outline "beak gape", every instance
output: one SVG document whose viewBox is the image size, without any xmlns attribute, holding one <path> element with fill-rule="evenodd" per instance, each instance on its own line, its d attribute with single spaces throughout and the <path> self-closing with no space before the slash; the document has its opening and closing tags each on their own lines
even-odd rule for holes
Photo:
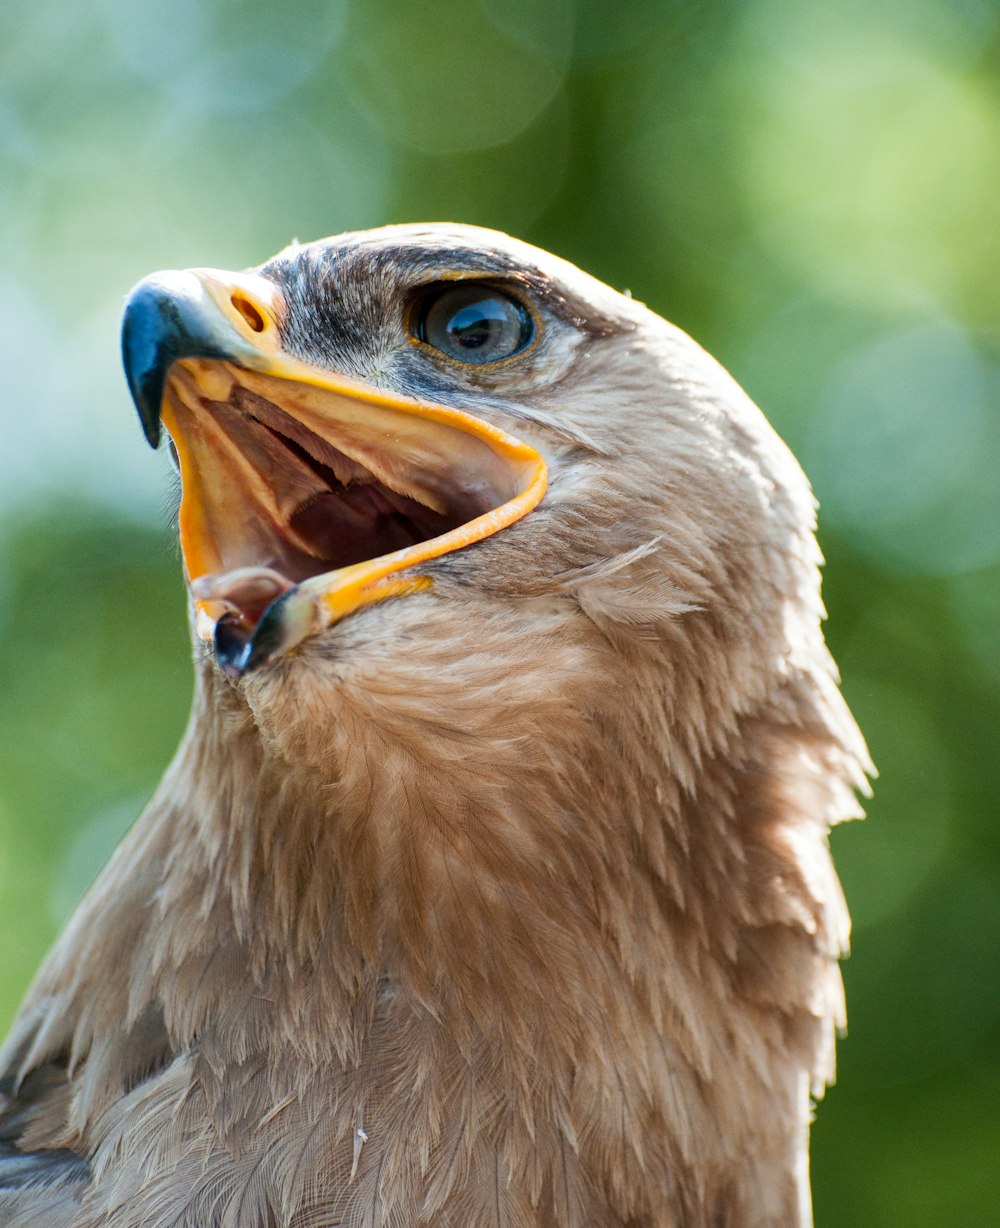
<svg viewBox="0 0 1000 1228">
<path fill-rule="evenodd" d="M 392 394 L 302 362 L 281 351 L 279 322 L 284 308 L 277 286 L 258 275 L 195 270 L 155 274 L 138 285 L 128 300 L 123 326 L 123 357 L 128 381 L 147 439 L 155 448 L 164 425 L 175 448 L 181 476 L 180 538 L 199 636 L 213 645 L 219 664 L 234 678 L 277 657 L 337 620 L 374 601 L 428 589 L 432 578 L 413 569 L 427 561 L 473 544 L 519 520 L 540 502 L 546 487 L 546 462 L 535 449 L 465 411 Z"/>
</svg>

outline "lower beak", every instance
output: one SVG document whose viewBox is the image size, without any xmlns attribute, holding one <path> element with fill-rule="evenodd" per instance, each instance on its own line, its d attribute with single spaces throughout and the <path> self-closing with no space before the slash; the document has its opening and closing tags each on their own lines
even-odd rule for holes
<svg viewBox="0 0 1000 1228">
<path fill-rule="evenodd" d="M 535 449 L 465 411 L 386 392 L 297 360 L 283 352 L 279 339 L 284 306 L 276 285 L 257 275 L 196 270 L 155 275 L 138 284 L 127 302 L 123 327 L 123 353 L 128 382 L 148 439 L 156 446 L 161 420 L 171 439 L 181 474 L 180 540 L 200 638 L 212 644 L 221 666 L 235 677 L 274 659 L 366 604 L 429 588 L 433 580 L 420 565 L 481 541 L 519 520 L 540 502 L 546 487 L 546 462 Z"/>
</svg>

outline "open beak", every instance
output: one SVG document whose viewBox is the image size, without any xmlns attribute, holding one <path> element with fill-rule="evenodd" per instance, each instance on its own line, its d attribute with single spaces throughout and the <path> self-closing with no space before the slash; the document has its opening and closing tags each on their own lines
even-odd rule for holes
<svg viewBox="0 0 1000 1228">
<path fill-rule="evenodd" d="M 386 392 L 300 361 L 281 350 L 279 325 L 285 308 L 278 287 L 261 276 L 202 269 L 154 274 L 135 287 L 126 305 L 122 341 L 126 375 L 147 439 L 155 448 L 164 425 L 176 454 L 181 475 L 180 540 L 200 638 L 212 644 L 221 666 L 234 678 L 288 651 L 308 637 L 369 603 L 428 588 L 433 581 L 417 565 L 475 543 L 514 523 L 538 504 L 546 488 L 546 464 L 537 450 L 463 411 Z"/>
</svg>

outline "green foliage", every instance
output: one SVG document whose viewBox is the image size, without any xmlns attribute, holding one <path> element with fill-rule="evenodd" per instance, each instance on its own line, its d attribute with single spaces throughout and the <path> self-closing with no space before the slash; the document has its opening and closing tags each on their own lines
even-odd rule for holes
<svg viewBox="0 0 1000 1228">
<path fill-rule="evenodd" d="M 189 700 L 191 671 L 177 551 L 166 531 L 140 525 L 67 501 L 58 510 L 7 523 L 0 555 L 0 573 L 5 604 L 0 662 L 0 742 L 4 752 L 0 781 L 0 1006 L 5 1024 L 61 924 L 147 798 L 178 742 Z"/>
<path fill-rule="evenodd" d="M 820 497 L 830 639 L 881 775 L 867 821 L 837 831 L 833 843 L 855 919 L 855 953 L 845 967 L 852 1032 L 840 1048 L 840 1082 L 818 1112 L 813 1159 L 817 1225 L 941 1227 L 996 1221 L 994 1169 L 1000 1140 L 1000 836 L 994 766 L 1000 714 L 1000 426 L 996 335 L 1000 102 L 995 91 L 1000 0 L 829 0 L 710 5 L 703 0 L 425 0 L 308 0 L 286 7 L 245 0 L 174 0 L 170 6 L 6 0 L 0 67 L 0 633 L 0 1016 L 8 1020 L 60 923 L 153 787 L 182 730 L 191 687 L 177 549 L 160 510 L 170 479 L 142 447 L 117 366 L 117 316 L 128 285 L 157 267 L 255 264 L 289 240 L 388 222 L 443 218 L 496 226 L 548 247 L 634 294 L 696 336 L 746 385 L 802 459 Z"/>
</svg>

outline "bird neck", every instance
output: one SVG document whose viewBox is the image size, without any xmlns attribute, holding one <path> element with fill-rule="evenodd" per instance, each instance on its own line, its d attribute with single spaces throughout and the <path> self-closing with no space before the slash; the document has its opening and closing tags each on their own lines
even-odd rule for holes
<svg viewBox="0 0 1000 1228">
<path fill-rule="evenodd" d="M 558 1207 L 554 1173 L 567 1173 L 583 1202 L 654 1178 L 694 1205 L 714 1205 L 709 1188 L 751 1190 L 781 1206 L 770 1219 L 737 1216 L 732 1222 L 797 1223 L 788 1208 L 799 1198 L 810 1079 L 823 1078 L 839 984 L 833 964 L 840 914 L 821 825 L 805 826 L 802 805 L 824 811 L 813 727 L 787 717 L 796 702 L 785 693 L 719 726 L 726 733 L 696 761 L 650 714 L 615 703 L 606 677 L 571 698 L 579 719 L 557 721 L 542 701 L 507 711 L 503 738 L 466 720 L 460 729 L 379 717 L 345 698 L 325 727 L 306 699 L 271 715 L 213 680 L 199 691 L 189 732 L 157 795 L 94 888 L 43 971 L 24 1016 L 27 1035 L 47 1015 L 31 1060 L 68 1051 L 94 1095 L 74 1101 L 73 1128 L 83 1137 L 117 1086 L 106 1070 L 128 1083 L 150 1068 L 152 1050 L 191 1055 L 218 1129 L 227 1128 L 233 1085 L 258 1071 L 260 1115 L 323 1088 L 311 1111 L 333 1114 L 329 1137 L 350 1137 L 356 1126 L 383 1149 L 411 1136 L 468 1139 L 467 1165 L 502 1165 L 507 1174 L 532 1174 L 530 1197 L 554 1208 L 545 1223 L 573 1222 Z"/>
<path fill-rule="evenodd" d="M 273 1035 L 296 1033 L 302 1025 L 296 986 L 307 985 L 327 1028 L 343 1019 L 348 1032 L 330 1038 L 337 1052 L 358 1052 L 365 1042 L 356 1020 L 373 1018 L 388 1003 L 435 1020 L 449 1036 L 536 1050 L 548 1032 L 578 1037 L 584 1019 L 593 1017 L 602 1032 L 624 990 L 623 951 L 647 950 L 653 964 L 656 939 L 636 912 L 633 850 L 641 808 L 656 798 L 638 795 L 627 756 L 594 774 L 595 745 L 581 745 L 579 724 L 541 731 L 528 705 L 523 729 L 505 722 L 503 737 L 472 737 L 391 727 L 344 702 L 320 735 L 304 708 L 295 722 L 283 714 L 272 723 L 218 690 L 216 681 L 197 705 L 191 729 L 150 813 L 171 832 L 171 853 L 160 888 L 157 924 L 188 931 L 194 949 L 203 945 L 189 923 L 197 915 L 238 948 L 247 976 L 267 985 L 273 1002 L 296 1003 Z M 650 885 L 645 903 L 662 919 L 663 911 Z"/>
<path fill-rule="evenodd" d="M 499 722 L 504 736 L 377 719 L 345 698 L 324 725 L 305 700 L 270 717 L 222 692 L 214 679 L 197 704 L 190 733 L 151 810 L 151 821 L 169 832 L 169 852 L 156 900 L 157 951 L 178 962 L 203 962 L 209 932 L 274 1008 L 266 1030 L 277 1045 L 294 1045 L 310 1012 L 307 1032 L 339 1054 L 359 1054 L 369 1042 L 371 1021 L 391 1008 L 434 1020 L 444 1035 L 520 1053 L 533 1066 L 539 1052 L 559 1052 L 567 1065 L 585 1051 L 619 1069 L 628 1057 L 606 1053 L 608 1028 L 670 1035 L 692 1071 L 707 1071 L 705 1005 L 693 991 L 715 978 L 715 997 L 732 1005 L 733 957 L 752 891 L 739 813 L 768 785 L 758 756 L 748 771 L 738 728 L 716 755 L 702 758 L 695 788 L 691 760 L 680 747 L 651 746 L 650 731 L 635 712 L 616 724 L 622 706 L 604 696 L 602 679 L 575 699 L 578 719 L 560 721 L 529 703 Z M 204 1012 L 227 1011 L 225 981 L 214 1000 L 207 991 Z"/>
<path fill-rule="evenodd" d="M 536 1153 L 576 1167 L 578 1190 L 609 1180 L 634 1181 L 645 1164 L 708 1205 L 721 1172 L 780 1208 L 773 1222 L 795 1222 L 808 1113 L 804 1088 L 823 1062 L 830 1009 L 816 1011 L 817 998 L 838 993 L 830 925 L 803 879 L 786 832 L 802 818 L 781 793 L 789 759 L 802 759 L 780 711 L 788 697 L 729 725 L 724 744 L 704 753 L 696 769 L 684 748 L 650 738 L 649 713 L 614 720 L 622 705 L 601 699 L 601 685 L 582 699 L 586 718 L 537 729 L 505 723 L 505 738 L 405 734 L 346 702 L 338 707 L 336 726 L 317 731 L 308 703 L 268 724 L 257 710 L 213 697 L 200 713 L 164 789 L 174 858 L 160 886 L 158 922 L 188 936 L 157 944 L 176 953 L 177 980 L 199 986 L 194 1001 L 161 994 L 170 1033 L 232 1056 L 266 1048 L 274 1070 L 331 1071 L 328 1087 L 360 1122 L 391 1133 L 404 1105 L 445 1135 L 481 1121 L 509 1172 L 530 1172 Z"/>
</svg>

